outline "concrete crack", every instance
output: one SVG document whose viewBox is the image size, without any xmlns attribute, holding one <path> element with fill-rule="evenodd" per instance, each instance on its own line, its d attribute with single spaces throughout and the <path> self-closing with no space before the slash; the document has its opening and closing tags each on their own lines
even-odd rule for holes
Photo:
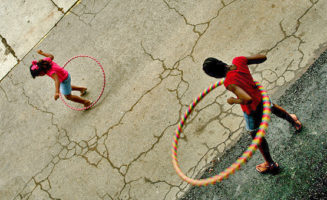
<svg viewBox="0 0 327 200">
<path fill-rule="evenodd" d="M 316 2 L 312 2 L 311 0 L 312 5 L 300 16 L 301 17 L 297 19 L 297 25 L 295 31 L 291 34 L 293 35 L 297 32 L 299 28 L 301 23 L 300 21 L 314 6 L 320 1 L 318 0 Z"/>
<path fill-rule="evenodd" d="M 31 178 L 26 184 L 22 190 L 18 195 L 16 195 L 15 199 L 19 199 L 17 198 L 24 199 L 29 199 L 29 198 L 33 192 L 36 188 L 37 186 L 35 181 L 34 178 Z"/>
<path fill-rule="evenodd" d="M 284 29 L 282 24 L 283 20 L 281 20 L 279 24 L 281 30 L 284 36 L 284 38 L 287 37 L 287 34 L 285 30 Z"/>
<path fill-rule="evenodd" d="M 108 200 L 109 197 L 110 200 L 114 200 L 113 196 L 112 198 L 110 194 L 106 193 L 106 194 L 102 196 L 98 194 L 99 197 L 104 200 L 104 199 Z"/>
<path fill-rule="evenodd" d="M 155 136 L 156 140 L 156 141 L 152 143 L 151 147 L 145 151 L 141 153 L 128 164 L 127 167 L 126 173 L 127 173 L 131 164 L 136 161 L 141 157 L 144 155 L 145 155 L 155 148 L 155 147 L 160 141 L 160 140 L 163 136 L 167 129 L 169 129 L 169 128 L 177 125 L 177 121 L 176 123 L 172 124 L 165 128 L 164 129 L 160 134 L 159 136 Z"/>
<path fill-rule="evenodd" d="M 164 78 L 160 76 L 159 75 L 160 81 L 151 88 L 142 94 L 130 108 L 126 111 L 124 113 L 121 117 L 117 123 L 110 127 L 108 129 L 101 137 L 104 135 L 108 135 L 111 130 L 120 125 L 127 114 L 127 113 L 132 112 L 135 106 L 148 94 L 153 90 L 159 86 L 166 77 Z M 152 55 L 146 52 L 145 48 L 144 48 L 142 43 L 141 42 L 141 46 L 144 51 L 145 54 L 151 57 L 154 61 L 158 61 L 162 63 L 162 65 L 163 69 L 166 69 L 167 69 L 164 63 L 164 61 L 153 57 Z M 163 74 L 165 71 L 165 70 L 161 73 Z"/>
<path fill-rule="evenodd" d="M 172 10 L 173 10 L 184 19 L 185 23 L 188 25 L 195 27 L 195 25 L 188 22 L 185 16 L 175 8 L 169 5 L 169 3 L 165 0 L 162 1 L 167 5 L 167 7 Z"/>
<path fill-rule="evenodd" d="M 300 70 L 300 67 L 304 58 L 304 53 L 300 48 L 302 43 L 303 45 L 304 42 L 301 38 L 294 35 L 294 38 L 298 39 L 300 41 L 298 46 L 298 50 L 302 56 L 301 55 L 300 62 L 298 63 L 298 67 Z"/>
<path fill-rule="evenodd" d="M 125 183 L 120 192 L 119 191 L 119 196 L 120 198 L 126 188 L 128 191 L 127 193 L 128 197 L 123 197 L 123 199 L 130 199 L 131 194 L 130 193 L 131 188 L 130 184 L 134 182 L 136 182 L 142 179 L 142 177 L 135 180 L 132 180 L 127 183 L 124 178 L 124 183 Z"/>
<path fill-rule="evenodd" d="M 21 190 L 15 198 L 19 197 L 24 199 L 28 199 L 29 197 L 34 191 L 37 187 L 38 186 L 40 186 L 41 190 L 47 193 L 50 199 L 57 199 L 52 196 L 48 190 L 52 189 L 49 179 L 54 170 L 56 165 L 58 164 L 60 160 L 66 160 L 68 159 L 64 157 L 60 158 L 61 157 L 60 155 L 64 149 L 68 149 L 65 146 L 57 155 L 53 156 L 52 160 L 41 170 L 32 177 L 26 184 L 22 190 L 22 192 Z M 44 183 L 48 184 L 48 189 L 45 188 Z"/>
<path fill-rule="evenodd" d="M 58 144 L 59 144 L 64 148 L 69 150 L 71 150 L 67 148 L 69 144 L 73 143 L 77 144 L 76 143 L 71 141 L 69 137 L 66 129 L 58 127 L 60 126 L 54 122 L 54 118 L 55 114 L 46 110 L 41 109 L 34 105 L 30 102 L 30 98 L 26 93 L 24 87 L 22 87 L 23 94 L 27 99 L 27 104 L 36 110 L 37 110 L 43 113 L 47 114 L 51 116 L 51 122 L 52 126 L 56 127 L 57 131 L 60 134 L 57 136 Z M 63 138 L 68 140 L 67 141 L 67 142 L 62 140 Z M 63 131 L 64 135 L 62 133 Z"/>
<path fill-rule="evenodd" d="M 123 119 L 124 119 L 127 114 L 127 113 L 132 112 L 135 106 L 148 94 L 153 90 L 159 86 L 166 77 L 164 77 L 164 78 L 160 76 L 160 81 L 151 88 L 142 94 L 132 106 L 126 111 L 124 113 L 121 117 L 117 123 L 110 127 L 109 128 L 101 137 L 105 135 L 108 136 L 111 130 L 112 130 L 122 124 Z M 166 67 L 163 60 L 158 59 L 154 58 L 151 54 L 147 53 L 141 42 L 141 46 L 143 49 L 145 54 L 151 57 L 153 60 L 161 62 L 164 69 L 166 68 Z M 150 150 L 154 148 L 155 144 L 156 144 L 159 142 L 160 138 L 163 134 L 163 133 L 167 128 L 160 134 L 160 135 L 154 143 L 150 149 Z M 143 154 L 146 154 L 149 150 L 145 152 L 143 152 L 139 155 L 134 160 L 129 163 L 131 163 L 135 161 L 140 158 Z M 127 167 L 126 172 L 127 174 L 128 169 L 130 164 Z M 110 160 L 108 154 L 107 160 Z M 164 72 L 162 72 L 162 75 L 165 71 L 165 69 Z M 114 167 L 117 168 L 119 167 Z"/>
<path fill-rule="evenodd" d="M 11 103 L 15 101 L 11 101 L 8 97 L 7 93 L 6 92 L 0 84 L 0 88 L 3 92 L 8 102 Z"/>
<path fill-rule="evenodd" d="M 165 64 L 164 60 L 163 60 L 159 58 L 154 58 L 154 56 L 152 54 L 148 53 L 144 46 L 143 47 L 143 43 L 142 40 L 140 44 L 145 54 L 149 56 L 153 61 L 158 61 L 162 63 L 162 66 L 164 70 L 169 70 Z"/>
<path fill-rule="evenodd" d="M 24 198 L 28 199 L 28 198 L 33 192 L 36 188 L 39 185 L 42 191 L 46 192 L 51 199 L 56 199 L 44 188 L 42 184 L 44 181 L 48 181 L 50 189 L 51 187 L 49 179 L 49 178 L 53 172 L 54 169 L 56 164 L 58 164 L 60 160 L 66 160 L 71 158 L 72 157 L 77 155 L 75 147 L 76 149 L 78 145 L 78 144 L 74 142 L 72 142 L 69 138 L 66 130 L 64 129 L 60 129 L 58 125 L 54 123 L 54 113 L 44 110 L 41 109 L 34 105 L 30 102 L 30 98 L 26 93 L 24 87 L 23 88 L 23 94 L 27 99 L 27 104 L 33 108 L 43 113 L 48 114 L 51 116 L 51 124 L 56 127 L 57 131 L 60 133 L 57 137 L 58 142 L 53 145 L 59 144 L 62 148 L 57 155 L 52 156 L 52 160 L 39 172 L 29 180 L 23 189 L 17 196 L 17 197 Z M 75 150 L 73 154 L 68 158 L 66 156 L 73 150 Z M 34 187 L 28 186 L 32 183 L 30 182 L 33 181 L 35 185 Z M 68 140 L 66 142 L 61 139 L 64 138 Z"/>
<path fill-rule="evenodd" d="M 193 24 L 189 23 L 185 16 L 181 13 L 175 8 L 169 5 L 169 3 L 165 0 L 162 1 L 167 5 L 167 7 L 172 10 L 173 10 L 184 19 L 185 23 L 190 26 L 193 26 L 193 33 L 194 31 L 197 35 L 198 33 L 198 38 L 195 42 L 191 51 L 189 55 L 192 59 L 194 62 L 194 55 L 193 57 L 194 50 L 198 43 L 198 42 L 202 36 L 203 36 L 210 26 L 211 21 L 217 18 L 222 10 L 231 4 L 237 1 L 238 0 L 234 0 L 227 4 L 225 4 L 222 0 L 223 7 L 219 9 L 218 10 L 216 16 L 212 17 L 208 22 L 205 22 L 197 24 Z M 206 25 L 206 26 L 202 32 L 197 31 L 196 26 L 198 25 Z"/>
<path fill-rule="evenodd" d="M 103 11 L 108 5 L 111 1 L 112 0 L 108 0 L 106 4 L 100 9 L 97 11 L 92 12 L 91 10 L 94 9 L 96 0 L 93 0 L 92 7 L 91 9 L 90 7 L 90 11 L 86 11 L 88 7 L 88 6 L 82 3 L 81 4 L 84 8 L 82 13 L 79 15 L 76 13 L 72 11 L 70 12 L 72 13 L 79 18 L 80 21 L 89 26 L 91 26 L 93 20 L 95 19 L 96 15 L 97 15 Z M 92 19 L 87 22 L 84 20 L 82 18 L 83 15 L 91 15 L 92 17 Z"/>
<path fill-rule="evenodd" d="M 291 37 L 294 37 L 300 40 L 300 44 L 304 43 L 300 38 L 300 37 L 295 36 L 301 24 L 301 20 L 316 4 L 320 1 L 315 1 L 317 2 L 312 3 L 312 4 L 297 20 L 296 28 L 295 28 L 294 32 L 288 35 L 287 34 L 282 25 L 282 22 L 283 20 L 279 23 L 282 34 L 283 32 L 284 38 L 277 42 L 274 46 L 269 49 L 263 50 L 258 53 L 262 53 L 266 55 L 275 48 L 281 43 L 287 39 Z M 302 51 L 301 53 L 304 55 Z"/>
<path fill-rule="evenodd" d="M 53 200 L 60 200 L 60 198 L 56 198 L 52 196 L 50 192 L 48 190 L 51 189 L 50 181 L 47 179 L 46 180 L 36 183 L 37 186 L 40 186 L 40 189 L 46 193 L 47 193 L 48 197 Z M 46 190 L 42 184 L 42 182 L 44 182 L 47 181 L 50 187 L 47 191 L 47 188 Z"/>
<path fill-rule="evenodd" d="M 73 11 L 69 12 L 71 13 L 77 17 L 78 17 L 79 20 L 84 24 L 88 26 L 92 26 L 90 24 L 81 19 L 81 16 L 80 16 L 74 12 Z M 84 6 L 84 5 L 83 4 L 83 6 Z"/>
<path fill-rule="evenodd" d="M 159 181 L 161 180 L 157 181 L 153 181 L 148 178 L 144 177 L 144 181 L 147 183 L 153 184 L 164 183 L 172 187 L 176 186 L 174 185 L 173 185 L 165 181 Z"/>
<path fill-rule="evenodd" d="M 54 122 L 54 113 L 44 110 L 41 109 L 34 105 L 30 102 L 30 97 L 26 95 L 26 93 L 24 87 L 22 87 L 23 91 L 23 95 L 27 98 L 27 101 L 28 105 L 29 105 L 35 109 L 44 113 L 52 115 L 51 116 L 51 121 L 52 125 L 56 127 L 58 132 L 60 131 L 60 129 L 57 123 L 56 125 Z"/>
<path fill-rule="evenodd" d="M 60 7 L 52 0 L 50 0 L 55 7 L 57 7 L 58 11 L 59 11 L 63 14 L 65 14 L 62 7 Z"/>
<path fill-rule="evenodd" d="M 0 38 L 2 42 L 6 49 L 5 53 L 3 54 L 8 55 L 10 53 L 15 57 L 18 63 L 20 62 L 20 60 L 16 55 L 15 51 L 13 49 L 8 43 L 6 39 L 0 34 Z"/>
</svg>

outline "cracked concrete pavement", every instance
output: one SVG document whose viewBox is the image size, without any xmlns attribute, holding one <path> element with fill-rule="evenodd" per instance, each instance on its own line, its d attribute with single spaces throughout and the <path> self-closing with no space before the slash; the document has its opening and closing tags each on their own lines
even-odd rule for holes
<svg viewBox="0 0 327 200">
<path fill-rule="evenodd" d="M 179 1 L 168 0 L 154 1 L 100 0 L 76 1 L 44 1 L 37 5 L 33 1 L 9 0 L 2 5 L 0 15 L 2 19 L 0 58 L 1 65 L 9 66 L 0 83 L 1 128 L 0 133 L 0 199 L 179 199 L 191 188 L 179 178 L 172 167 L 170 153 L 172 137 L 181 116 L 196 96 L 216 80 L 208 77 L 202 71 L 202 61 L 209 56 L 218 57 L 229 64 L 234 56 L 262 53 L 269 59 L 264 63 L 251 68 L 254 78 L 262 83 L 274 99 L 280 96 L 293 82 L 299 78 L 327 46 L 327 19 L 326 15 L 327 2 L 320 0 L 306 0 L 300 4 L 296 1 L 223 0 Z M 179 161 L 182 169 L 188 176 L 197 177 L 209 166 L 211 160 L 220 156 L 238 141 L 244 127 L 242 113 L 239 107 L 226 104 L 226 98 L 232 95 L 221 86 L 201 102 L 188 122 L 179 145 Z M 31 60 L 40 58 L 36 53 L 37 48 L 54 54 L 56 63 L 62 65 L 71 57 L 82 54 L 93 56 L 101 62 L 107 75 L 107 86 L 99 103 L 88 112 L 79 112 L 68 109 L 62 102 L 53 100 L 53 82 L 48 78 L 31 78 L 28 68 Z M 92 60 L 82 58 L 75 60 L 67 66 L 74 84 L 87 86 L 90 92 L 86 98 L 95 99 L 101 90 L 102 73 Z M 17 6 L 26 11 L 19 14 L 13 12 Z M 37 10 L 40 16 L 32 14 Z"/>
<path fill-rule="evenodd" d="M 62 17 L 64 17 L 66 12 L 75 4 L 76 0 L 54 0 L 40 1 L 36 2 L 31 0 L 3 0 L 0 9 L 0 24 L 1 28 L 0 33 L 0 37 L 1 41 L 0 46 L 0 62 L 1 66 L 0 71 L 0 80 L 10 71 L 13 66 L 17 65 L 34 46 L 53 28 Z"/>
</svg>

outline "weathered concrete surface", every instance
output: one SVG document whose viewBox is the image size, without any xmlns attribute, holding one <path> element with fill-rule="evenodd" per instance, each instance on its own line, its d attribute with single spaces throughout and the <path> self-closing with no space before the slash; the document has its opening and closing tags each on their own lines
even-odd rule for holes
<svg viewBox="0 0 327 200">
<path fill-rule="evenodd" d="M 187 200 L 246 199 L 326 199 L 327 197 L 327 133 L 327 110 L 323 108 L 327 107 L 327 52 L 326 50 L 301 78 L 297 80 L 277 102 L 280 105 L 289 110 L 295 111 L 297 115 L 301 120 L 304 126 L 303 130 L 300 133 L 296 134 L 289 124 L 273 115 L 271 121 L 269 130 L 266 137 L 273 157 L 279 164 L 281 168 L 281 172 L 277 175 L 261 175 L 255 170 L 255 166 L 263 161 L 260 153 L 256 153 L 250 161 L 241 168 L 243 169 L 223 182 L 205 187 L 193 187 L 182 199 Z M 212 176 L 223 170 L 240 156 L 251 142 L 249 135 L 244 135 L 237 144 L 224 155 L 220 162 L 213 162 L 216 163 L 205 172 L 202 178 Z"/>
<path fill-rule="evenodd" d="M 0 82 L 0 107 L 1 111 L 0 148 L 0 199 L 175 199 L 181 197 L 189 188 L 188 184 L 182 182 L 173 170 L 170 154 L 172 138 L 179 119 L 190 102 L 205 88 L 216 80 L 208 77 L 202 71 L 202 61 L 209 56 L 215 56 L 229 63 L 234 56 L 261 53 L 268 55 L 268 61 L 251 69 L 255 78 L 265 86 L 273 96 L 278 96 L 295 80 L 303 74 L 312 62 L 326 47 L 327 32 L 326 2 L 307 0 L 300 4 L 295 1 L 218 1 L 145 1 L 100 0 L 96 1 L 82 1 L 74 6 L 33 50 Z M 187 126 L 179 147 L 179 158 L 182 170 L 193 178 L 205 170 L 212 159 L 220 156 L 240 138 L 244 124 L 240 107 L 226 104 L 226 98 L 231 95 L 221 87 L 217 89 L 199 105 Z M 68 109 L 59 101 L 53 101 L 53 82 L 47 77 L 32 80 L 28 70 L 31 60 L 40 58 L 35 52 L 38 48 L 55 54 L 55 61 L 62 65 L 72 56 L 83 54 L 94 56 L 101 61 L 107 74 L 107 86 L 101 101 L 92 109 L 86 112 L 78 112 Z M 72 76 L 73 84 L 86 85 L 90 92 L 88 98 L 95 99 L 101 89 L 101 73 L 93 61 L 85 59 L 79 59 L 67 66 Z"/>
<path fill-rule="evenodd" d="M 74 4 L 78 0 L 47 0 L 43 1 L 23 0 L 2 0 L 0 8 L 0 41 L 1 39 L 0 48 L 0 80 L 39 42 L 55 25 Z"/>
</svg>

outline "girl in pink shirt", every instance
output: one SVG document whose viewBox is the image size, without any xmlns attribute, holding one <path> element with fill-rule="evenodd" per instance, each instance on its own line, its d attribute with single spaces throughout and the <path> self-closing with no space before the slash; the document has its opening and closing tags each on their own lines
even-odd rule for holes
<svg viewBox="0 0 327 200">
<path fill-rule="evenodd" d="M 63 94 L 66 98 L 67 99 L 72 101 L 75 102 L 83 104 L 85 108 L 86 107 L 90 106 L 92 102 L 75 95 L 70 94 L 72 90 L 75 90 L 80 91 L 81 95 L 81 96 L 85 94 L 87 89 L 88 88 L 71 85 L 71 78 L 67 70 L 66 70 L 58 65 L 57 63 L 53 62 L 54 56 L 51 54 L 45 53 L 41 50 L 36 51 L 41 55 L 45 56 L 45 58 L 41 60 L 37 61 L 35 60 L 33 61 L 31 66 L 30 67 L 30 71 L 33 78 L 46 75 L 50 77 L 54 80 L 55 84 L 55 93 L 54 98 L 56 101 L 59 97 L 59 88 L 62 95 Z"/>
</svg>

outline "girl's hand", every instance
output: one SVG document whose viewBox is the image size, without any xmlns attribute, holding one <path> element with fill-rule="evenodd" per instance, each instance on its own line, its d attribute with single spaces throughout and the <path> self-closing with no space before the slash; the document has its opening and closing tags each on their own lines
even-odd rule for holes
<svg viewBox="0 0 327 200">
<path fill-rule="evenodd" d="M 59 97 L 59 93 L 55 93 L 54 98 L 56 101 Z"/>
<path fill-rule="evenodd" d="M 52 54 L 43 52 L 42 50 L 37 50 L 37 53 L 46 57 L 50 57 L 52 61 L 54 58 L 54 56 Z"/>
<path fill-rule="evenodd" d="M 231 105 L 235 104 L 235 98 L 233 97 L 231 97 L 227 99 L 227 103 Z"/>
</svg>

